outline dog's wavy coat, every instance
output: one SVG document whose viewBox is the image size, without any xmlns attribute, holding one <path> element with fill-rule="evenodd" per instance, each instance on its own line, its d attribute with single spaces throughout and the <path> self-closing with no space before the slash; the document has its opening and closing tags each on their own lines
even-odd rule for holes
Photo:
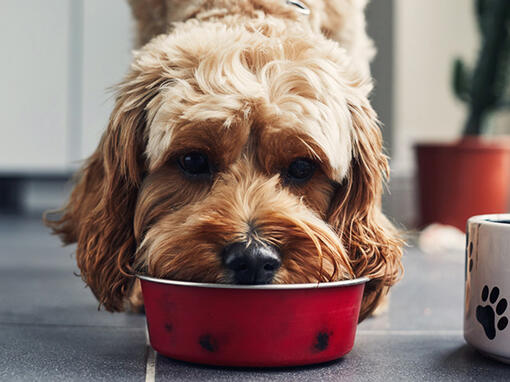
<svg viewBox="0 0 510 382">
<path fill-rule="evenodd" d="M 388 168 L 376 115 L 367 98 L 372 87 L 367 64 L 372 55 L 371 44 L 364 31 L 363 0 L 307 1 L 312 13 L 306 18 L 284 1 L 262 0 L 219 0 L 199 1 L 131 0 L 139 24 L 141 44 L 154 34 L 161 33 L 136 52 L 129 74 L 118 88 L 116 102 L 108 127 L 95 153 L 88 159 L 60 219 L 49 223 L 66 244 L 77 242 L 77 261 L 83 278 L 107 311 L 124 310 L 127 301 L 136 306 L 142 303 L 133 275 L 138 271 L 157 277 L 203 282 L 240 283 L 260 282 L 289 283 L 320 282 L 366 276 L 371 278 L 365 292 L 360 319 L 370 314 L 401 272 L 401 240 L 380 209 L 382 187 Z M 233 248 L 236 255 L 248 252 L 255 257 L 268 253 L 276 263 L 262 263 L 264 277 L 238 278 L 247 264 L 230 265 Z M 331 17 L 345 24 L 334 36 Z M 327 38 L 320 30 L 338 38 L 343 45 Z M 148 8 L 161 19 L 151 20 Z"/>
</svg>

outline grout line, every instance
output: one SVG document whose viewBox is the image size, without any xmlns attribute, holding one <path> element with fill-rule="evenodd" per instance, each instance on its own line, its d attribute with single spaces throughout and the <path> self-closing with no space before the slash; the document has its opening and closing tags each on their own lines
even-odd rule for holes
<svg viewBox="0 0 510 382">
<path fill-rule="evenodd" d="M 147 325 L 145 329 L 146 341 L 146 373 L 145 382 L 155 382 L 156 369 L 157 353 L 151 346 L 148 331 Z"/>
<path fill-rule="evenodd" d="M 428 336 L 432 335 L 451 336 L 456 336 L 463 335 L 463 330 L 359 330 L 356 334 L 363 335 L 370 335 L 383 336 L 387 335 L 392 336 Z"/>
<path fill-rule="evenodd" d="M 404 336 L 415 336 L 438 335 L 452 336 L 463 335 L 463 330 L 374 330 L 368 329 L 366 330 L 358 330 L 357 335 L 375 335 L 381 336 L 385 335 Z M 119 326 L 97 325 L 64 324 L 52 323 L 28 323 L 6 322 L 0 322 L 0 326 L 44 327 L 71 328 L 88 328 L 107 329 L 138 330 L 142 329 L 139 327 Z M 146 345 L 150 348 L 150 342 L 147 327 L 145 327 L 146 339 Z"/>
<path fill-rule="evenodd" d="M 145 382 L 155 382 L 156 366 L 156 360 L 157 354 L 152 348 L 149 344 L 147 347 L 147 352 L 146 371 Z"/>
<path fill-rule="evenodd" d="M 0 326 L 7 326 L 38 327 L 45 327 L 68 328 L 88 328 L 107 329 L 138 330 L 142 329 L 139 327 L 118 326 L 98 325 L 91 325 L 69 324 L 47 323 L 28 323 L 6 322 L 0 322 Z"/>
</svg>

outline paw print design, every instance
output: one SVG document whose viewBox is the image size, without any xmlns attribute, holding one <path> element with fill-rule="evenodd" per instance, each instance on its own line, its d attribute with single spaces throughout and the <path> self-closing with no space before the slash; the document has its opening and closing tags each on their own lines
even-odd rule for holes
<svg viewBox="0 0 510 382">
<path fill-rule="evenodd" d="M 468 269 L 469 273 L 470 271 L 470 274 L 473 268 L 473 260 L 472 256 L 473 252 L 473 242 L 471 241 L 466 247 L 466 265 Z"/>
<path fill-rule="evenodd" d="M 476 311 L 476 316 L 478 321 L 482 326 L 488 339 L 493 340 L 496 336 L 497 333 L 496 328 L 500 331 L 504 330 L 508 324 L 508 319 L 506 316 L 502 316 L 507 309 L 508 303 L 505 298 L 501 298 L 497 304 L 500 292 L 498 287 L 493 287 L 489 294 L 489 288 L 486 284 L 482 291 L 481 297 L 484 304 L 489 298 L 489 304 L 484 306 L 478 304 Z"/>
</svg>

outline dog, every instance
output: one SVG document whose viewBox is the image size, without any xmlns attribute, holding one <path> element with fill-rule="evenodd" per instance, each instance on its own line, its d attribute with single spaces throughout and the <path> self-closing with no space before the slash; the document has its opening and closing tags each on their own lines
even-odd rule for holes
<svg viewBox="0 0 510 382">
<path fill-rule="evenodd" d="M 368 99 L 372 86 L 369 64 L 375 50 L 365 31 L 364 0 L 191 0 L 130 0 L 138 31 L 137 49 L 127 76 L 117 88 L 115 106 L 98 147 L 79 172 L 71 197 L 57 218 L 47 223 L 65 244 L 77 243 L 76 258 L 82 277 L 106 311 L 136 310 L 144 306 L 136 273 L 169 279 L 214 283 L 250 284 L 327 282 L 366 276 L 370 279 L 365 288 L 360 315 L 360 322 L 373 311 L 402 273 L 402 242 L 398 232 L 381 211 L 381 193 L 389 170 L 377 117 Z"/>
</svg>

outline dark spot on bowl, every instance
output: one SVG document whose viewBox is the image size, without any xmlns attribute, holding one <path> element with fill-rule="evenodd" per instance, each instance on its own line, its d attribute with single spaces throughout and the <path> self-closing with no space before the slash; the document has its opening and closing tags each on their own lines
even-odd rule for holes
<svg viewBox="0 0 510 382">
<path fill-rule="evenodd" d="M 202 348 L 210 352 L 215 352 L 218 350 L 218 346 L 216 341 L 211 335 L 207 334 L 203 335 L 199 338 L 199 343 Z"/>
<path fill-rule="evenodd" d="M 167 332 L 171 332 L 173 328 L 172 324 L 168 323 L 165 323 L 165 328 Z"/>
<path fill-rule="evenodd" d="M 331 332 L 321 331 L 316 335 L 316 340 L 313 346 L 313 351 L 316 352 L 321 352 L 327 349 L 329 345 L 329 340 L 333 333 Z"/>
</svg>

